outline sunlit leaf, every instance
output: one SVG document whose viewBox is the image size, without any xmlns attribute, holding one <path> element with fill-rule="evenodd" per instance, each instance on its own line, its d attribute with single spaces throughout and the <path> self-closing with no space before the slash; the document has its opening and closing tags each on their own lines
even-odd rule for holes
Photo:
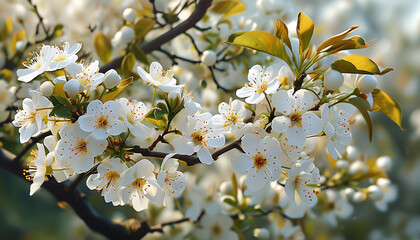
<svg viewBox="0 0 420 240">
<path fill-rule="evenodd" d="M 373 131 L 373 125 L 369 114 L 368 111 L 370 107 L 369 103 L 364 99 L 360 97 L 354 97 L 346 100 L 346 101 L 356 107 L 362 115 L 366 122 L 368 126 L 368 130 L 369 140 L 372 141 Z"/>
<path fill-rule="evenodd" d="M 332 54 L 341 51 L 345 50 L 358 49 L 365 48 L 369 46 L 365 41 L 364 39 L 358 36 L 354 36 L 354 37 L 347 39 L 343 40 L 332 45 L 327 49 L 324 51 L 330 54 Z"/>
<path fill-rule="evenodd" d="M 14 34 L 12 38 L 11 45 L 11 52 L 13 55 L 16 51 L 16 43 L 19 41 L 23 41 L 25 37 L 25 29 L 22 29 L 22 30 Z"/>
<path fill-rule="evenodd" d="M 136 23 L 134 27 L 136 38 L 137 40 L 141 39 L 152 29 L 156 22 L 156 21 L 151 19 L 145 18 L 143 18 Z"/>
<path fill-rule="evenodd" d="M 133 82 L 133 77 L 130 77 L 124 80 L 117 86 L 117 90 L 110 92 L 106 93 L 103 97 L 102 102 L 104 103 L 110 100 L 112 100 L 123 90 L 129 85 Z"/>
<path fill-rule="evenodd" d="M 0 40 L 4 40 L 5 39 L 12 33 L 13 29 L 13 24 L 12 17 L 10 16 L 6 19 L 5 23 L 0 32 Z"/>
<path fill-rule="evenodd" d="M 121 66 L 121 68 L 124 74 L 131 75 L 133 67 L 134 67 L 136 58 L 135 57 L 134 53 L 130 52 L 123 58 L 123 60 Z"/>
<path fill-rule="evenodd" d="M 217 1 L 213 1 L 211 8 L 210 6 L 210 11 L 218 14 L 222 14 L 223 15 L 222 19 L 226 19 L 230 17 L 246 11 L 246 5 L 242 2 L 239 0 L 215 0 Z"/>
<path fill-rule="evenodd" d="M 238 32 L 230 35 L 226 42 L 238 46 L 245 47 L 264 52 L 269 54 L 280 58 L 286 61 L 289 60 L 285 52 L 285 49 L 279 38 L 274 35 L 270 33 L 257 30 L 253 31 L 247 32 Z"/>
<path fill-rule="evenodd" d="M 312 20 L 306 15 L 304 13 L 300 12 L 298 16 L 298 19 L 296 29 L 297 35 L 299 39 L 300 45 L 300 53 L 301 53 L 308 47 L 313 34 L 314 28 L 314 24 Z"/>
<path fill-rule="evenodd" d="M 102 33 L 100 32 L 95 36 L 94 41 L 94 46 L 97 54 L 100 59 L 103 63 L 107 63 L 110 61 L 112 53 L 112 46 L 110 41 L 108 37 L 107 37 Z"/>
<path fill-rule="evenodd" d="M 276 31 L 275 35 L 280 39 L 282 40 L 284 44 L 285 44 L 291 49 L 292 49 L 291 44 L 288 33 L 288 29 L 285 23 L 278 19 L 276 19 Z"/>
<path fill-rule="evenodd" d="M 374 62 L 370 59 L 364 56 L 353 54 L 355 55 L 351 55 L 347 56 L 340 60 L 338 60 L 331 64 L 332 69 L 336 70 L 342 73 L 347 73 L 368 74 L 372 74 L 382 75 L 387 73 L 393 70 L 392 68 L 387 68 L 381 71 L 380 70 L 376 63 Z"/>
<path fill-rule="evenodd" d="M 147 56 L 141 48 L 137 45 L 133 45 L 132 49 L 136 59 L 141 62 L 146 63 L 144 64 L 149 65 L 149 60 Z"/>
<path fill-rule="evenodd" d="M 328 46 L 329 47 L 335 44 L 336 44 L 342 40 L 350 33 L 359 27 L 360 26 L 354 26 L 349 29 L 326 40 L 322 43 L 321 43 L 317 49 L 317 52 L 320 52 L 324 50 L 329 50 Z"/>
<path fill-rule="evenodd" d="M 378 89 L 374 89 L 372 92 L 373 102 L 373 106 L 371 110 L 372 111 L 379 111 L 386 115 L 388 117 L 393 121 L 401 128 L 402 115 L 401 108 L 398 102 L 397 102 L 392 98 L 389 96 L 384 92 Z"/>
</svg>

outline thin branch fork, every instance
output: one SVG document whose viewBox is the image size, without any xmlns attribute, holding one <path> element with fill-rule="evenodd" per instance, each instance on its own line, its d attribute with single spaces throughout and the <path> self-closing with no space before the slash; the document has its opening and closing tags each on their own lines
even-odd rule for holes
<svg viewBox="0 0 420 240">
<path fill-rule="evenodd" d="M 195 9 L 188 19 L 187 19 L 170 30 L 151 41 L 140 45 L 140 47 L 146 54 L 158 49 L 164 44 L 170 41 L 179 35 L 186 32 L 189 29 L 195 26 L 196 23 L 203 18 L 206 13 L 208 8 L 211 6 L 212 0 L 200 0 L 197 5 Z M 120 67 L 123 59 L 123 56 L 115 59 L 106 65 L 105 65 L 100 68 L 100 72 L 105 72 L 111 69 Z"/>
</svg>

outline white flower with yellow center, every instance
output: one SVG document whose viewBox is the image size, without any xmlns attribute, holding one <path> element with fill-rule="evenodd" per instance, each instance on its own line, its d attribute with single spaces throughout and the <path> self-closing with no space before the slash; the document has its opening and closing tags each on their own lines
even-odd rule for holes
<svg viewBox="0 0 420 240">
<path fill-rule="evenodd" d="M 223 102 L 219 105 L 218 109 L 220 114 L 213 116 L 214 128 L 223 128 L 223 132 L 230 132 L 235 133 L 237 130 L 245 125 L 244 120 L 246 117 L 246 109 L 239 100 L 235 100 L 228 104 Z"/>
<path fill-rule="evenodd" d="M 267 68 L 263 68 L 259 65 L 255 65 L 249 70 L 248 77 L 249 85 L 244 85 L 246 86 L 236 91 L 236 95 L 241 98 L 246 98 L 245 101 L 250 104 L 256 104 L 260 102 L 265 98 L 265 94 L 271 94 L 275 93 L 280 84 L 280 83 L 277 79 L 277 73 L 275 73 L 274 69 L 271 65 Z"/>
<path fill-rule="evenodd" d="M 81 130 L 78 121 L 72 125 L 65 126 L 60 132 L 61 139 L 59 140 L 57 144 L 55 153 L 55 157 L 59 165 L 65 168 L 72 168 L 78 173 L 86 172 L 92 168 L 94 164 L 94 158 L 104 152 L 108 144 L 107 140 L 97 140 L 91 136 L 88 132 Z"/>
<path fill-rule="evenodd" d="M 170 71 L 164 71 L 163 68 L 160 63 L 156 62 L 152 62 L 149 70 L 150 74 L 145 71 L 144 69 L 139 66 L 137 68 L 139 74 L 141 78 L 149 84 L 160 89 L 164 92 L 168 92 L 172 91 L 177 90 L 183 87 L 185 85 L 176 85 L 176 80 L 177 79 L 173 78 L 173 73 Z"/>
<path fill-rule="evenodd" d="M 231 217 L 229 216 L 218 214 L 219 215 L 205 214 L 200 221 L 201 226 L 202 228 L 195 230 L 195 234 L 199 239 L 212 240 L 226 240 L 224 239 L 234 240 L 239 239 L 238 235 L 233 231 L 231 229 L 234 223 Z"/>
<path fill-rule="evenodd" d="M 71 48 L 69 42 L 65 41 L 67 42 L 64 42 L 63 46 L 59 47 L 55 46 L 54 49 L 56 53 L 55 52 L 55 57 L 52 61 L 49 66 L 49 71 L 53 71 L 67 67 L 70 63 L 75 63 L 78 58 L 77 54 L 75 53 L 79 52 L 82 46 L 80 43 L 76 43 Z"/>
<path fill-rule="evenodd" d="M 247 133 L 242 139 L 241 146 L 245 153 L 239 155 L 235 158 L 232 159 L 232 166 L 235 171 L 242 174 L 246 172 L 247 176 L 244 183 L 252 190 L 255 191 L 260 189 L 269 181 L 277 181 L 281 171 L 281 165 L 279 157 L 281 150 L 278 140 L 267 136 L 263 138 L 258 134 L 253 134 Z"/>
<path fill-rule="evenodd" d="M 157 182 L 155 178 L 154 169 L 154 165 L 148 160 L 142 159 L 133 166 L 126 170 L 123 177 L 122 182 L 122 188 L 120 192 L 123 204 L 131 203 L 136 211 L 142 211 L 148 207 L 149 200 L 154 202 L 158 204 L 158 205 L 162 205 L 164 200 L 164 194 L 161 188 Z"/>
<path fill-rule="evenodd" d="M 304 144 L 308 135 L 314 135 L 320 133 L 323 127 L 321 119 L 316 115 L 314 113 L 308 112 L 316 103 L 309 91 L 303 89 L 299 90 L 293 95 L 293 89 L 287 91 L 281 90 L 274 94 L 272 100 L 273 104 L 277 111 L 283 114 L 283 116 L 274 117 L 272 124 L 272 129 L 276 132 L 282 133 L 285 132 L 288 139 L 291 144 L 300 147 Z"/>
<path fill-rule="evenodd" d="M 79 83 L 79 87 L 80 91 L 89 90 L 91 91 L 97 88 L 98 85 L 101 84 L 104 78 L 104 74 L 99 72 L 99 61 L 95 61 L 85 66 L 80 63 L 70 63 L 66 68 L 66 72 L 68 73 L 67 78 L 63 76 L 54 79 L 54 83 L 59 82 L 67 83 L 67 79 L 76 79 Z"/>
<path fill-rule="evenodd" d="M 21 81 L 25 82 L 29 82 L 39 75 L 43 73 L 48 70 L 50 64 L 56 56 L 56 52 L 54 47 L 47 45 L 43 45 L 39 53 L 34 52 L 30 53 L 31 57 L 31 59 L 29 59 L 23 63 L 23 65 L 28 68 L 24 69 L 18 69 L 17 72 L 18 80 Z"/>
<path fill-rule="evenodd" d="M 118 135 L 127 130 L 123 122 L 119 120 L 120 106 L 121 105 L 114 101 L 109 101 L 103 104 L 100 100 L 94 100 L 88 105 L 86 114 L 79 117 L 78 121 L 82 130 L 91 133 L 92 137 L 98 140 L 102 140 L 106 139 L 109 135 L 113 136 Z"/>
<path fill-rule="evenodd" d="M 44 130 L 48 124 L 44 123 L 48 120 L 44 119 L 47 118 L 52 106 L 51 102 L 45 97 L 41 95 L 41 93 L 37 91 L 32 91 L 32 99 L 26 98 L 23 100 L 22 105 L 23 109 L 17 111 L 17 113 L 15 116 L 15 120 L 12 122 L 15 127 L 20 127 L 19 131 L 20 135 L 20 142 L 23 143 L 27 142 L 32 136 L 36 136 Z"/>
<path fill-rule="evenodd" d="M 130 101 L 125 98 L 121 98 L 117 100 L 121 107 L 120 117 L 126 126 L 134 136 L 143 139 L 147 138 L 149 134 L 150 129 L 142 123 L 148 111 L 146 105 L 142 102 L 135 100 L 134 99 Z"/>
<path fill-rule="evenodd" d="M 312 207 L 316 205 L 318 201 L 316 194 L 319 192 L 315 189 L 320 183 L 319 169 L 313 165 L 313 158 L 311 158 L 307 160 L 298 161 L 294 164 L 288 173 L 288 178 L 285 183 L 285 190 L 287 197 L 291 200 L 294 205 L 298 205 L 302 204 L 308 207 Z"/>
<path fill-rule="evenodd" d="M 345 152 L 345 147 L 350 143 L 352 136 L 349 126 L 349 120 L 351 116 L 350 114 L 343 110 L 339 110 L 334 106 L 330 108 L 328 103 L 321 105 L 321 116 L 323 123 L 324 128 L 324 132 L 329 139 L 328 141 L 327 150 L 331 157 L 336 160 L 341 157 L 341 153 Z"/>
<path fill-rule="evenodd" d="M 213 163 L 214 159 L 210 153 L 209 148 L 217 149 L 225 144 L 225 138 L 222 133 L 222 129 L 217 129 L 213 128 L 212 117 L 210 113 L 204 113 L 206 114 L 197 115 L 193 117 L 188 116 L 188 121 L 186 126 L 180 126 L 182 130 L 182 136 L 175 137 L 172 142 L 173 147 L 177 153 L 190 155 L 196 152 L 198 157 L 202 163 L 209 165 Z"/>
<path fill-rule="evenodd" d="M 164 191 L 166 196 L 172 196 L 175 194 L 179 194 L 183 192 L 186 186 L 186 179 L 183 173 L 179 171 L 177 171 L 179 164 L 176 159 L 172 158 L 175 154 L 173 153 L 165 156 L 161 165 L 161 170 L 157 176 L 157 181 Z"/>
<path fill-rule="evenodd" d="M 119 194 L 121 178 L 123 171 L 127 170 L 127 166 L 123 163 L 118 158 L 114 158 L 109 160 L 98 165 L 97 169 L 98 173 L 90 175 L 86 182 L 89 189 L 98 191 L 102 190 L 101 194 L 104 198 L 106 203 L 112 202 L 114 206 L 119 205 L 121 201 Z"/>
</svg>

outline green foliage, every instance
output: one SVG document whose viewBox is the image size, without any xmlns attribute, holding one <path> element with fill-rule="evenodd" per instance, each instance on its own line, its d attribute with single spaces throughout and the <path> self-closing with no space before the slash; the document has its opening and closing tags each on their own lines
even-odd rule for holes
<svg viewBox="0 0 420 240">
<path fill-rule="evenodd" d="M 354 54 L 356 55 L 351 55 L 347 56 L 340 60 L 335 61 L 332 65 L 331 64 L 332 69 L 336 70 L 342 73 L 366 74 L 378 75 L 382 75 L 387 73 L 393 70 L 392 68 L 387 68 L 381 71 L 380 70 L 376 63 L 374 62 L 370 59 L 364 56 Z"/>
</svg>

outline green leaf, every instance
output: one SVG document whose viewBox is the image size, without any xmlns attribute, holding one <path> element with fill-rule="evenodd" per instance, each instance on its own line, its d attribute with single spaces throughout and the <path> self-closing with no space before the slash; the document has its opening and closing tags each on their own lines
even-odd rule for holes
<svg viewBox="0 0 420 240">
<path fill-rule="evenodd" d="M 144 18 L 140 20 L 135 24 L 134 29 L 137 41 L 143 38 L 153 27 L 155 25 L 156 21 L 151 19 L 145 18 Z"/>
<path fill-rule="evenodd" d="M 386 115 L 389 118 L 394 122 L 402 129 L 401 125 L 402 117 L 401 107 L 400 107 L 399 103 L 389 96 L 384 92 L 378 89 L 374 89 L 372 92 L 373 102 L 373 106 L 371 110 L 372 111 L 379 111 Z"/>
<path fill-rule="evenodd" d="M 231 206 L 239 209 L 238 203 L 233 199 L 229 198 L 226 198 L 222 201 L 225 203 L 226 203 Z"/>
<path fill-rule="evenodd" d="M 368 102 L 364 99 L 360 97 L 354 97 L 346 100 L 346 101 L 356 107 L 362 115 L 366 122 L 368 126 L 368 132 L 369 140 L 372 141 L 373 131 L 373 125 L 369 114 L 368 111 L 370 108 L 370 106 Z"/>
<path fill-rule="evenodd" d="M 270 33 L 257 30 L 253 31 L 247 32 L 238 32 L 230 35 L 226 42 L 238 46 L 245 47 L 264 52 L 290 62 L 290 60 L 286 54 L 284 46 L 281 42 L 279 38 L 274 35 Z"/>
<path fill-rule="evenodd" d="M 342 73 L 349 73 L 366 74 L 370 74 L 375 75 L 373 74 L 381 75 L 385 74 L 393 70 L 392 68 L 387 68 L 381 71 L 380 70 L 376 63 L 374 62 L 370 59 L 364 56 L 355 54 L 353 55 L 349 55 L 340 60 L 338 60 L 331 64 L 332 69 L 336 70 Z"/>
<path fill-rule="evenodd" d="M 143 50 L 137 45 L 133 45 L 132 49 L 136 59 L 141 62 L 146 63 L 144 64 L 149 65 L 149 60 L 147 56 Z"/>
<path fill-rule="evenodd" d="M 131 75 L 133 67 L 134 67 L 136 58 L 133 52 L 129 52 L 123 59 L 121 66 L 122 72 L 127 75 Z"/>
<path fill-rule="evenodd" d="M 282 21 L 278 19 L 276 19 L 276 32 L 275 34 L 278 38 L 282 40 L 284 44 L 285 44 L 290 48 L 288 49 L 292 49 L 292 48 L 288 33 L 288 29 L 285 23 Z"/>
<path fill-rule="evenodd" d="M 71 106 L 66 106 L 55 109 L 52 110 L 54 110 L 54 114 L 59 117 L 68 118 L 72 116 L 71 113 L 72 108 L 73 110 L 73 106 L 69 105 Z"/>
<path fill-rule="evenodd" d="M 210 8 L 210 11 L 217 14 L 221 14 L 223 15 L 222 20 L 226 19 L 230 17 L 246 11 L 246 5 L 242 2 L 239 0 L 215 0 Z"/>
<path fill-rule="evenodd" d="M 103 63 L 107 63 L 110 61 L 112 53 L 112 46 L 110 41 L 108 37 L 107 37 L 102 33 L 100 32 L 95 36 L 94 41 L 94 46 L 97 54 L 100 59 Z"/>
<path fill-rule="evenodd" d="M 314 28 L 314 24 L 312 20 L 306 15 L 303 13 L 301 11 L 298 15 L 298 19 L 296 29 L 297 35 L 299 39 L 300 45 L 300 54 L 302 54 L 304 50 L 308 47 L 313 34 Z"/>
<path fill-rule="evenodd" d="M 349 29 L 326 40 L 322 43 L 321 43 L 317 49 L 317 51 L 318 53 L 324 50 L 329 50 L 328 46 L 329 47 L 335 44 L 336 44 L 342 40 L 350 33 L 359 27 L 360 26 L 354 26 Z"/>
</svg>

